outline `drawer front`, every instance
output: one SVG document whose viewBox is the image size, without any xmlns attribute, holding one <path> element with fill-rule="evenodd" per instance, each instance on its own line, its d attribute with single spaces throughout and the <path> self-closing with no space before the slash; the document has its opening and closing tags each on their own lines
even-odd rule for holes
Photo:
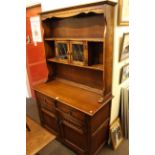
<svg viewBox="0 0 155 155">
<path fill-rule="evenodd" d="M 91 120 L 90 125 L 91 123 L 91 131 L 92 133 L 96 131 L 104 121 L 106 121 L 110 116 L 111 102 L 108 103 L 103 107 L 95 114 Z"/>
<path fill-rule="evenodd" d="M 59 102 L 57 102 L 57 107 L 58 111 L 62 113 L 63 114 L 67 114 L 65 115 L 63 116 L 67 116 L 66 115 L 71 116 L 69 117 L 74 119 L 73 120 L 75 119 L 79 121 L 80 122 L 85 122 L 85 114 L 73 108 Z"/>
<path fill-rule="evenodd" d="M 86 129 L 86 125 L 85 121 L 82 121 L 76 118 L 71 116 L 70 114 L 62 112 L 63 111 L 58 110 L 60 119 L 68 122 L 72 124 L 73 124 L 79 128 L 83 129 L 84 131 Z"/>
<path fill-rule="evenodd" d="M 54 99 L 48 97 L 40 93 L 37 93 L 37 97 L 39 100 L 39 101 L 41 108 L 44 108 L 54 113 L 55 113 L 55 103 Z"/>
</svg>

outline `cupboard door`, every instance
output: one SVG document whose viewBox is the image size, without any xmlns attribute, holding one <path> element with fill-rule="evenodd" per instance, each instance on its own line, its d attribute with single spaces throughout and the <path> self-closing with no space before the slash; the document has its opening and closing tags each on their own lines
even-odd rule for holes
<svg viewBox="0 0 155 155">
<path fill-rule="evenodd" d="M 61 61 L 70 62 L 69 51 L 69 42 L 67 41 L 55 41 L 55 48 L 56 54 L 56 58 Z"/>
<path fill-rule="evenodd" d="M 109 119 L 107 119 L 101 126 L 98 130 L 95 130 L 97 131 L 93 133 L 91 137 L 91 150 L 92 154 L 96 154 L 96 153 L 98 150 L 98 148 L 101 148 L 106 142 L 108 138 L 109 132 Z"/>
<path fill-rule="evenodd" d="M 87 149 L 87 135 L 85 131 L 83 129 L 79 128 L 76 126 L 67 121 L 63 120 L 60 123 L 61 128 L 61 132 L 64 143 L 68 145 L 68 146 L 73 148 L 75 151 L 79 153 L 80 151 L 80 154 L 86 151 Z"/>
<path fill-rule="evenodd" d="M 41 109 L 42 117 L 43 122 L 42 120 L 42 122 L 43 126 L 53 133 L 57 135 L 58 135 L 58 125 L 56 116 L 52 113 L 48 111 L 45 109 Z"/>
<path fill-rule="evenodd" d="M 71 58 L 71 62 L 75 64 L 83 65 L 87 65 L 88 63 L 88 54 L 87 47 L 87 43 L 83 41 L 84 42 L 80 41 L 71 41 L 70 44 Z"/>
</svg>

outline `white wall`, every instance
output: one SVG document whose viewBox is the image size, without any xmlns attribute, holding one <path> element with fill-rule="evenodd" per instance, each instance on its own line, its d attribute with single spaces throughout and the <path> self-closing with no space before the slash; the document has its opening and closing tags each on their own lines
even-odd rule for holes
<svg viewBox="0 0 155 155">
<path fill-rule="evenodd" d="M 113 60 L 113 83 L 112 92 L 114 96 L 114 99 L 112 101 L 111 120 L 112 123 L 115 120 L 119 113 L 120 97 L 120 90 L 122 86 L 127 85 L 128 85 L 129 81 L 130 80 L 128 80 L 121 84 L 119 84 L 120 72 L 121 67 L 130 61 L 128 59 L 121 62 L 119 62 L 120 43 L 121 38 L 122 40 L 123 33 L 128 32 L 129 32 L 129 27 L 127 26 L 117 26 L 118 9 L 118 5 L 116 5 L 115 10 L 115 21 L 114 38 L 114 48 L 113 55 L 114 53 Z"/>
<path fill-rule="evenodd" d="M 128 32 L 129 30 L 130 29 L 126 26 L 117 26 L 118 9 L 118 5 L 116 5 L 115 10 L 115 21 L 114 38 L 114 46 L 113 69 L 113 86 L 112 90 L 114 97 L 113 101 L 112 102 L 111 118 L 111 122 L 117 117 L 119 113 L 119 109 L 120 91 L 121 87 L 125 85 L 128 85 L 128 80 L 126 81 L 120 85 L 119 86 L 120 71 L 121 67 L 125 64 L 128 63 L 128 60 L 127 60 L 120 62 L 118 61 L 119 59 L 120 38 L 122 37 L 124 32 Z M 102 1 L 100 0 L 64 0 L 66 1 L 58 0 L 54 1 L 46 0 L 26 0 L 27 4 L 27 6 L 38 3 L 41 3 L 42 7 L 42 11 L 44 11 L 61 8 L 78 5 L 81 4 L 89 3 L 98 1 Z M 119 0 L 112 0 L 117 2 Z"/>
</svg>

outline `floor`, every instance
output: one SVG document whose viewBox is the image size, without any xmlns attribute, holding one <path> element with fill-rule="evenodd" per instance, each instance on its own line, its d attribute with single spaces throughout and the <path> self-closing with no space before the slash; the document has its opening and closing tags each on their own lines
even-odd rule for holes
<svg viewBox="0 0 155 155">
<path fill-rule="evenodd" d="M 61 144 L 61 143 L 56 140 L 54 140 L 54 141 L 50 143 L 43 149 L 39 152 L 39 155 L 76 155 L 76 154 L 65 146 Z M 129 155 L 129 142 L 128 140 L 124 140 L 117 150 L 115 151 L 109 146 L 108 145 L 104 146 L 98 154 L 99 155 Z M 36 121 L 36 122 L 40 123 L 38 112 L 36 104 L 34 100 L 31 100 L 27 99 L 26 102 L 27 103 L 26 106 L 26 111 L 27 115 L 28 115 Z"/>
<path fill-rule="evenodd" d="M 26 154 L 29 155 L 33 155 L 38 153 L 38 151 L 39 151 L 43 148 L 48 144 L 54 140 L 55 140 L 56 136 L 50 133 L 46 130 L 40 126 L 41 125 L 35 122 L 37 121 L 34 121 L 29 117 L 27 115 L 26 120 L 27 125 L 26 132 Z"/>
</svg>

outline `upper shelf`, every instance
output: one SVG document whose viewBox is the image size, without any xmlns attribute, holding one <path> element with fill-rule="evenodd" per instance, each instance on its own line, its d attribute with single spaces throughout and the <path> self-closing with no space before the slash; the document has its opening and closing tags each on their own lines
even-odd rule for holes
<svg viewBox="0 0 155 155">
<path fill-rule="evenodd" d="M 99 64 L 88 66 L 85 65 L 85 66 L 80 65 L 66 62 L 60 61 L 55 58 L 51 58 L 47 60 L 50 62 L 53 62 L 63 64 L 74 66 L 80 67 L 83 68 L 90 69 L 94 70 L 103 71 L 103 64 Z"/>
<path fill-rule="evenodd" d="M 58 41 L 63 40 L 67 41 L 65 40 L 78 41 L 87 41 L 100 42 L 104 42 L 104 38 L 44 38 L 45 41 L 53 41 L 58 40 Z"/>
</svg>

